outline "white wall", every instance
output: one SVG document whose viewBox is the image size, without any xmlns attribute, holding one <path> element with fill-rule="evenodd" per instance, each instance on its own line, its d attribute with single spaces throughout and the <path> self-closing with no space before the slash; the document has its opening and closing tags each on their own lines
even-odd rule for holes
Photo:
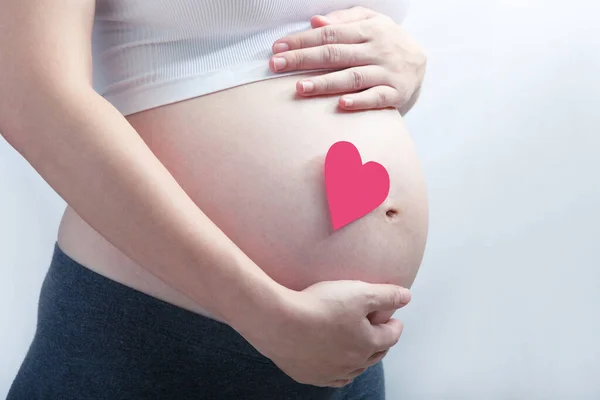
<svg viewBox="0 0 600 400">
<path fill-rule="evenodd" d="M 401 341 L 388 358 L 388 381 L 392 399 L 416 400 L 451 399 L 548 399 L 565 400 L 600 399 L 600 212 L 600 78 L 600 3 L 592 0 L 486 0 L 414 0 L 407 26 L 420 40 L 430 55 L 427 82 L 421 101 L 407 118 L 422 158 L 430 191 L 431 233 L 422 269 L 413 288 L 414 303 L 402 314 L 407 327 Z"/>
<path fill-rule="evenodd" d="M 0 277 L 0 356 L 0 399 L 4 399 L 20 364 L 31 341 L 35 329 L 37 300 L 42 281 L 49 264 L 61 214 L 66 203 L 45 183 L 28 163 L 0 137 Z"/>
<path fill-rule="evenodd" d="M 420 150 L 430 191 L 431 233 L 424 264 L 413 289 L 414 300 L 407 309 L 397 314 L 407 324 L 401 341 L 386 359 L 390 400 L 548 399 L 577 400 L 600 398 L 600 315 L 595 306 L 600 304 L 600 212 L 600 187 L 595 169 L 600 171 L 600 64 L 600 25 L 593 26 L 600 14 L 600 3 L 593 0 L 573 0 L 565 4 L 556 0 L 420 0 L 413 0 L 411 14 L 406 24 L 427 50 L 430 62 L 422 100 L 406 119 Z M 0 242 L 2 277 L 0 284 L 0 397 L 4 396 L 31 339 L 35 324 L 35 306 L 43 274 L 46 270 L 64 203 L 6 143 L 0 140 Z"/>
</svg>

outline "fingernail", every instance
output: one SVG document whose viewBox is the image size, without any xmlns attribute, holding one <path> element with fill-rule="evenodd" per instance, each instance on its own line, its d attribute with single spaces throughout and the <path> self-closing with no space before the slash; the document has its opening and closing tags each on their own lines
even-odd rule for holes
<svg viewBox="0 0 600 400">
<path fill-rule="evenodd" d="M 400 293 L 404 302 L 406 303 L 410 302 L 411 298 L 411 292 L 409 289 L 405 288 L 400 288 Z"/>
<path fill-rule="evenodd" d="M 345 107 L 351 107 L 353 104 L 353 99 L 345 97 L 343 98 L 342 99 L 343 103 Z"/>
<path fill-rule="evenodd" d="M 327 23 L 331 23 L 331 19 L 323 15 L 316 15 L 314 16 L 320 18 L 323 22 Z"/>
<path fill-rule="evenodd" d="M 278 43 L 274 45 L 274 52 L 277 53 L 284 52 L 289 50 L 289 47 L 287 43 Z"/>
<path fill-rule="evenodd" d="M 286 67 L 287 63 L 286 59 L 282 57 L 275 57 L 273 60 L 273 64 L 276 71 L 278 71 L 283 69 Z"/>
<path fill-rule="evenodd" d="M 314 89 L 314 83 L 311 81 L 303 81 L 301 82 L 302 86 L 302 89 L 304 93 L 312 92 Z"/>
</svg>

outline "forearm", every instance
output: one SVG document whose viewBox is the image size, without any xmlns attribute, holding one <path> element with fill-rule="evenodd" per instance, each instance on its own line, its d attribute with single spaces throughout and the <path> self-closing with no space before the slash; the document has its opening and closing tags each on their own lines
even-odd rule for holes
<svg viewBox="0 0 600 400">
<path fill-rule="evenodd" d="M 133 260 L 199 304 L 210 313 L 235 327 L 252 310 L 262 307 L 273 306 L 287 289 L 274 282 L 239 249 L 193 202 L 126 120 L 117 110 L 90 89 L 71 90 L 71 94 L 63 93 L 58 97 L 51 89 L 46 94 L 43 87 L 37 96 L 32 96 L 10 120 L 12 124 L 3 126 L 5 137 L 61 197 L 91 226 L 112 244 Z"/>
</svg>

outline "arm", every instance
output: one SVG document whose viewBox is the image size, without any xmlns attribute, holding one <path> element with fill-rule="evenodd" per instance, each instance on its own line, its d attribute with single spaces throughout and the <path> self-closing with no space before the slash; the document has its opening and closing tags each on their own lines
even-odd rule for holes
<svg viewBox="0 0 600 400">
<path fill-rule="evenodd" d="M 282 303 L 281 297 L 287 290 L 273 281 L 226 237 L 193 202 L 120 113 L 91 88 L 91 32 L 95 2 L 91 0 L 41 1 L 4 0 L 0 19 L 0 64 L 3 70 L 0 76 L 0 130 L 5 138 L 79 215 L 111 243 L 136 262 L 188 296 L 210 312 L 233 326 L 243 325 L 242 318 L 255 310 Z"/>
</svg>

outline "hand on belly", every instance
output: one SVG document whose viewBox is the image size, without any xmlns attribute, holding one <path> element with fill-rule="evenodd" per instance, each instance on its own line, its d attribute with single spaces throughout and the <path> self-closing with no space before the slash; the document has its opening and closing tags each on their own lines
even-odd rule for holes
<svg viewBox="0 0 600 400">
<path fill-rule="evenodd" d="M 131 116 L 130 121 L 158 157 L 202 210 L 252 259 L 275 280 L 292 289 L 301 290 L 319 281 L 347 279 L 378 283 L 391 283 L 411 287 L 422 258 L 427 232 L 427 199 L 420 166 L 411 140 L 397 111 L 389 109 L 347 113 L 338 110 L 336 97 L 301 99 L 293 93 L 298 75 L 254 83 Z M 325 156 L 332 145 L 340 141 L 349 141 L 359 149 L 364 162 L 375 161 L 387 168 L 390 180 L 389 194 L 382 204 L 370 213 L 336 231 L 332 227 L 327 201 L 324 173 Z"/>
</svg>

